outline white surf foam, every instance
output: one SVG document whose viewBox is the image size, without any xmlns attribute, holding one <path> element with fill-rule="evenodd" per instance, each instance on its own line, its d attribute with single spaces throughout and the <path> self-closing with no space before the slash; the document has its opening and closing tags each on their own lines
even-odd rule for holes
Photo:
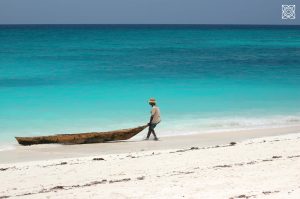
<svg viewBox="0 0 300 199">
<path fill-rule="evenodd" d="M 226 117 L 204 118 L 187 118 L 175 119 L 173 120 L 169 119 L 162 121 L 160 125 L 158 125 L 158 130 L 165 135 L 180 135 L 200 133 L 214 132 L 227 131 L 235 131 L 252 129 L 275 128 L 283 127 L 300 126 L 300 116 L 288 116 L 276 115 L 278 116 L 252 117 Z"/>
</svg>

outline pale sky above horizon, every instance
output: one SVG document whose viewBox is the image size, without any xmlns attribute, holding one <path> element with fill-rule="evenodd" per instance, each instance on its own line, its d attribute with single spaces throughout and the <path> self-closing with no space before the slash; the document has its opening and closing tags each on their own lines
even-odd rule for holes
<svg viewBox="0 0 300 199">
<path fill-rule="evenodd" d="M 281 24 L 279 25 L 289 24 L 300 25 L 300 11 L 300 0 L 21 0 L 0 0 L 0 24 L 272 24 Z M 281 19 L 281 4 L 292 4 L 296 5 L 296 19 L 292 20 L 285 20 Z"/>
</svg>

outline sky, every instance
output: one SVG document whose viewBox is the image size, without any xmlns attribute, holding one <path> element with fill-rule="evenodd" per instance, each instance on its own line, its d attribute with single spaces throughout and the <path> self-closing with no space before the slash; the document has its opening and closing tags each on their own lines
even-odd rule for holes
<svg viewBox="0 0 300 199">
<path fill-rule="evenodd" d="M 300 25 L 300 0 L 0 0 L 0 24 L 261 24 Z M 285 20 L 281 19 L 281 4 L 296 5 L 296 19 L 292 20 Z"/>
</svg>

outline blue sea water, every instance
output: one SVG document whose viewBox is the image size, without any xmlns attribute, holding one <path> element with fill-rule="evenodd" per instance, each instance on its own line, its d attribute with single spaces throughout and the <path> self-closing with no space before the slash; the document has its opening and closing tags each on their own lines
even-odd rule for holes
<svg viewBox="0 0 300 199">
<path fill-rule="evenodd" d="M 156 98 L 162 114 L 162 121 L 157 130 L 159 135 L 172 135 L 236 129 L 300 125 L 300 26 L 214 26 L 180 25 L 30 25 L 23 26 L 0 26 L 0 139 L 2 143 L 13 142 L 15 136 L 27 136 L 75 132 L 101 131 L 138 126 L 148 122 L 150 110 L 147 100 L 151 97 Z"/>
</svg>

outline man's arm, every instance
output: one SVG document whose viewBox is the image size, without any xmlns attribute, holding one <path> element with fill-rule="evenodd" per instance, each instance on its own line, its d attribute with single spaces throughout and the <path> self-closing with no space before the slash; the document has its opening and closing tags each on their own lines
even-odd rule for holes
<svg viewBox="0 0 300 199">
<path fill-rule="evenodd" d="M 148 124 L 148 126 L 152 123 L 153 117 L 153 115 L 151 115 L 150 120 Z"/>
<path fill-rule="evenodd" d="M 153 117 L 155 113 L 155 109 L 153 108 L 152 107 L 150 120 L 148 124 L 149 125 L 152 123 Z"/>
</svg>

